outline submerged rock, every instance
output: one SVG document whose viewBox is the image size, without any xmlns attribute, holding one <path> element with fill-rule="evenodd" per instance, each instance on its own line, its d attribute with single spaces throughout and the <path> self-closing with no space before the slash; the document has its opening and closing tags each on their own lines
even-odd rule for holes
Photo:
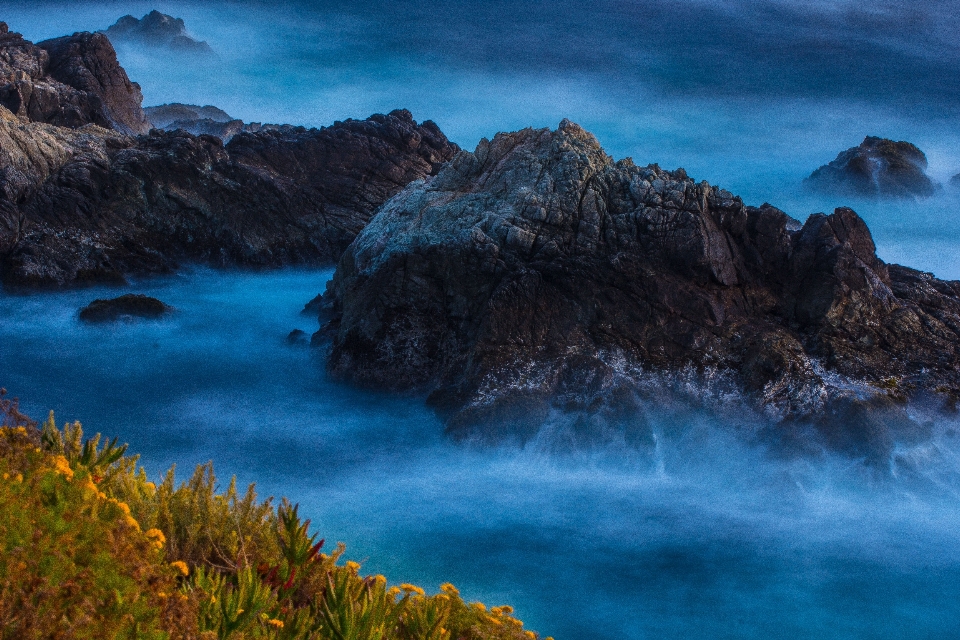
<svg viewBox="0 0 960 640">
<path fill-rule="evenodd" d="M 173 311 L 173 308 L 167 305 L 158 299 L 141 294 L 127 294 L 113 299 L 96 299 L 78 312 L 80 320 L 92 323 L 115 321 L 125 317 L 154 319 L 161 317 Z"/>
<path fill-rule="evenodd" d="M 92 124 L 130 134 L 146 133 L 150 127 L 141 107 L 142 97 L 138 84 L 131 82 L 117 60 L 115 51 L 107 38 L 101 34 L 79 33 L 34 44 L 25 40 L 18 33 L 10 32 L 5 23 L 0 23 L 0 105 L 24 120 L 74 128 Z"/>
<path fill-rule="evenodd" d="M 322 331 L 333 338 L 328 368 L 346 378 L 376 387 L 425 390 L 453 433 L 528 437 L 555 411 L 578 414 L 582 424 L 628 424 L 636 407 L 638 390 L 650 380 L 729 379 L 760 410 L 782 425 L 808 425 L 822 444 L 879 460 L 898 442 L 915 440 L 922 432 L 880 382 L 893 377 L 901 388 L 957 387 L 960 346 L 960 284 L 878 260 L 869 230 L 852 209 L 813 215 L 803 224 L 772 206 L 748 207 L 735 195 L 675 171 L 610 159 L 590 133 L 565 120 L 556 131 L 527 129 L 481 141 L 474 153 L 461 152 L 434 177 L 414 182 L 383 205 L 341 258 L 323 301 L 333 318 Z M 804 431 L 798 427 L 780 427 L 783 436 Z"/>
<path fill-rule="evenodd" d="M 175 52 L 214 57 L 216 55 L 207 42 L 194 39 L 188 33 L 183 20 L 153 10 L 139 20 L 131 15 L 124 16 L 102 33 L 114 41 L 123 41 L 145 46 L 163 48 Z"/>
<path fill-rule="evenodd" d="M 307 333 L 299 329 L 293 329 L 288 335 L 286 339 L 286 343 L 293 345 L 305 345 L 309 344 L 309 337 Z"/>
<path fill-rule="evenodd" d="M 898 142 L 868 135 L 860 145 L 840 153 L 834 161 L 815 170 L 805 181 L 806 185 L 815 190 L 839 194 L 866 197 L 928 197 L 935 193 L 936 185 L 926 173 L 927 161 L 925 154 L 910 142 Z"/>
<path fill-rule="evenodd" d="M 950 181 L 951 186 L 955 187 L 956 188 L 960 188 L 960 173 L 958 173 L 951 178 Z"/>
</svg>

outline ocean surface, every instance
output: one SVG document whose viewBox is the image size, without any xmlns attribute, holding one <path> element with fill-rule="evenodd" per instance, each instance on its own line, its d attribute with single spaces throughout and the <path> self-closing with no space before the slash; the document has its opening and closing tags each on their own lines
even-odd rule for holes
<svg viewBox="0 0 960 640">
<path fill-rule="evenodd" d="M 347 543 L 349 557 L 364 561 L 365 570 L 434 589 L 452 580 L 467 598 L 514 606 L 529 627 L 558 638 L 945 638 L 960 635 L 960 447 L 943 423 L 934 442 L 899 454 L 889 477 L 842 458 L 782 460 L 749 441 L 752 422 L 669 405 L 648 408 L 658 443 L 653 451 L 615 443 L 580 451 L 556 446 L 550 424 L 526 447 L 482 447 L 450 441 L 422 399 L 361 391 L 327 378 L 320 351 L 285 343 L 290 330 L 314 331 L 317 322 L 299 311 L 321 288 L 331 271 L 284 271 L 255 274 L 200 269 L 134 284 L 129 289 L 158 297 L 177 308 L 169 319 L 91 326 L 78 321 L 77 309 L 97 297 L 118 295 L 118 288 L 0 297 L 0 368 L 5 386 L 23 399 L 23 408 L 40 418 L 53 408 L 59 421 L 80 420 L 88 431 L 115 435 L 140 454 L 152 478 L 175 464 L 184 480 L 195 465 L 213 459 L 223 485 L 235 474 L 242 486 L 256 481 L 261 496 L 287 496 L 301 503 L 323 538 Z"/>
<path fill-rule="evenodd" d="M 0 292 L 0 382 L 37 418 L 49 412 L 130 443 L 153 476 L 176 464 L 184 478 L 195 465 L 213 459 L 222 481 L 257 482 L 260 494 L 297 500 L 327 541 L 342 540 L 367 570 L 434 589 L 449 579 L 470 599 L 513 605 L 528 627 L 561 640 L 667 638 L 960 638 L 960 444 L 952 417 L 938 416 L 931 443 L 898 453 L 887 474 L 868 470 L 859 461 L 828 456 L 783 460 L 753 442 L 758 423 L 748 412 L 714 412 L 664 403 L 647 410 L 658 436 L 655 449 L 636 450 L 618 443 L 573 450 L 556 444 L 558 425 L 550 424 L 527 446 L 484 447 L 450 441 L 421 397 L 377 394 L 329 380 L 321 351 L 286 344 L 289 330 L 316 331 L 316 319 L 298 313 L 331 276 L 331 269 L 258 273 L 191 268 L 176 276 L 134 282 L 130 287 L 22 295 Z M 191 34 L 210 43 L 220 59 L 206 62 L 120 46 L 117 54 L 150 105 L 174 101 L 216 105 L 245 120 L 323 126 L 405 106 L 420 120 L 433 119 L 452 140 L 467 148 L 501 130 L 550 126 L 567 116 L 593 132 L 611 155 L 676 168 L 740 194 L 748 204 L 772 203 L 799 219 L 848 204 L 868 220 L 881 258 L 960 280 L 960 192 L 946 183 L 960 168 L 960 18 L 953 1 L 855 3 L 842 1 L 602 0 L 586 5 L 568 0 L 340 2 L 69 2 L 0 0 L 0 18 L 32 40 L 107 27 L 126 13 L 140 17 L 153 8 L 185 19 Z M 911 141 L 927 153 L 930 175 L 945 185 L 932 199 L 883 204 L 810 195 L 801 179 L 868 134 Z M 169 319 L 95 327 L 78 323 L 77 310 L 93 299 L 128 291 L 153 294 L 178 309 Z"/>
</svg>

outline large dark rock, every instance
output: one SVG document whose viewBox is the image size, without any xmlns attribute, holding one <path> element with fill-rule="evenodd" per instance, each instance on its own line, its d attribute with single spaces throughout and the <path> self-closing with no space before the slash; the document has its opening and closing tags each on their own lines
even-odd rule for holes
<svg viewBox="0 0 960 640">
<path fill-rule="evenodd" d="M 125 317 L 154 319 L 161 317 L 173 311 L 172 307 L 155 298 L 141 294 L 127 294 L 111 299 L 96 299 L 79 311 L 79 319 L 85 322 L 96 323 L 116 321 Z"/>
<path fill-rule="evenodd" d="M 840 153 L 834 161 L 815 170 L 805 181 L 806 186 L 816 190 L 842 195 L 865 197 L 927 197 L 936 192 L 936 184 L 926 175 L 927 161 L 924 153 L 911 143 L 868 136 L 860 145 Z"/>
<path fill-rule="evenodd" d="M 138 85 L 131 82 L 117 60 L 115 52 L 108 39 L 100 34 L 81 33 L 42 42 L 36 45 L 9 31 L 5 23 L 0 23 L 0 105 L 25 120 L 75 128 L 88 124 L 94 124 L 129 134 L 145 133 L 150 128 L 141 108 L 142 96 Z"/>
<path fill-rule="evenodd" d="M 102 33 L 116 42 L 128 42 L 149 47 L 162 48 L 175 52 L 206 56 L 215 56 L 214 52 L 207 42 L 194 39 L 188 33 L 183 20 L 153 10 L 141 19 L 128 15 L 124 16 Z"/>
<path fill-rule="evenodd" d="M 182 260 L 257 266 L 334 262 L 380 205 L 409 182 L 430 175 L 457 150 L 430 121 L 418 125 L 406 110 L 358 121 L 349 120 L 321 130 L 287 126 L 236 135 L 226 147 L 218 138 L 157 130 L 136 139 L 101 130 L 73 131 L 44 125 L 20 126 L 14 117 L 0 113 L 0 141 L 9 140 L 0 150 L 0 264 L 4 283 L 22 286 L 59 286 L 122 280 L 125 274 L 170 271 Z"/>
<path fill-rule="evenodd" d="M 777 424 L 810 426 L 825 445 L 880 461 L 898 441 L 914 441 L 925 433 L 902 410 L 906 389 L 957 388 L 960 350 L 960 285 L 878 260 L 868 228 L 852 209 L 813 215 L 803 225 L 773 206 L 749 207 L 729 192 L 689 178 L 682 169 L 672 172 L 607 157 L 593 136 L 566 120 L 557 131 L 527 129 L 482 141 L 474 153 L 461 152 L 434 177 L 414 182 L 386 203 L 346 251 L 322 301 L 333 318 L 317 336 L 332 335 L 329 368 L 343 377 L 380 388 L 425 390 L 454 433 L 527 435 L 556 410 L 582 416 L 582 424 L 629 424 L 639 391 L 652 379 L 671 380 L 729 380 Z M 781 434 L 796 433 L 799 427 L 780 427 Z"/>
</svg>

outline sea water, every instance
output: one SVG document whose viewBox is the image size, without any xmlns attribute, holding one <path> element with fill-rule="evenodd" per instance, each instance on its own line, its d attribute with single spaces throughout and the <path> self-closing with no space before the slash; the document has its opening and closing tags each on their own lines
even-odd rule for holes
<svg viewBox="0 0 960 640">
<path fill-rule="evenodd" d="M 513 605 L 529 627 L 558 638 L 943 638 L 960 633 L 960 448 L 946 429 L 932 442 L 901 454 L 890 474 L 878 474 L 858 461 L 828 456 L 785 460 L 742 437 L 749 424 L 724 421 L 704 411 L 651 407 L 647 415 L 659 437 L 655 452 L 613 445 L 574 450 L 551 447 L 549 432 L 525 446 L 483 447 L 449 440 L 422 397 L 384 394 L 332 381 L 325 372 L 322 349 L 287 343 L 290 330 L 315 331 L 317 318 L 301 314 L 303 304 L 321 290 L 332 271 L 225 272 L 194 268 L 179 275 L 138 282 L 129 287 L 24 295 L 0 294 L 0 367 L 5 387 L 22 398 L 25 411 L 41 419 L 52 408 L 59 422 L 80 420 L 88 433 L 101 432 L 129 443 L 155 480 L 172 464 L 184 480 L 196 465 L 212 459 L 223 487 L 234 474 L 241 485 L 256 481 L 260 496 L 286 496 L 300 504 L 322 538 L 346 542 L 349 557 L 363 561 L 364 570 L 433 589 L 450 580 L 471 600 Z M 76 311 L 91 300 L 128 291 L 151 294 L 176 308 L 168 318 L 91 325 L 80 322 Z"/>
</svg>

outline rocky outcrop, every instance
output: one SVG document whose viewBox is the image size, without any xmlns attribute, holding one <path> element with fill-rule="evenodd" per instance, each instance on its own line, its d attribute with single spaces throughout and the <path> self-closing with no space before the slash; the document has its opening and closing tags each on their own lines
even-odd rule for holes
<svg viewBox="0 0 960 640">
<path fill-rule="evenodd" d="M 33 44 L 9 30 L 5 23 L 0 23 L 0 105 L 25 120 L 75 128 L 92 124 L 130 134 L 144 133 L 150 128 L 141 108 L 142 96 L 138 85 L 131 82 L 117 60 L 115 52 L 107 38 L 99 34 L 81 33 Z"/>
<path fill-rule="evenodd" d="M 731 193 L 688 177 L 682 169 L 672 172 L 606 156 L 593 136 L 566 120 L 556 131 L 528 129 L 482 141 L 474 153 L 461 152 L 434 177 L 416 181 L 388 201 L 345 252 L 322 300 L 332 319 L 314 338 L 332 337 L 329 369 L 347 379 L 381 388 L 424 390 L 455 434 L 529 435 L 554 411 L 580 416 L 578 424 L 635 424 L 638 395 L 651 378 L 670 379 L 729 380 L 775 423 L 782 439 L 810 428 L 825 445 L 880 461 L 898 442 L 922 438 L 924 429 L 906 417 L 902 404 L 909 390 L 957 389 L 960 352 L 960 284 L 878 260 L 868 228 L 852 209 L 812 215 L 803 225 L 773 206 L 749 207 Z"/>
<path fill-rule="evenodd" d="M 815 190 L 842 195 L 865 197 L 891 197 L 895 198 L 916 197 L 928 197 L 935 193 L 937 186 L 926 173 L 927 161 L 925 154 L 913 144 L 868 136 L 860 145 L 840 153 L 834 161 L 815 170 L 804 182 L 808 187 Z"/>
<path fill-rule="evenodd" d="M 96 299 L 79 311 L 79 319 L 84 322 L 95 323 L 111 322 L 126 318 L 139 318 L 152 319 L 159 318 L 172 312 L 173 308 L 155 298 L 141 294 L 126 294 L 112 299 Z"/>
<path fill-rule="evenodd" d="M 960 188 L 960 173 L 958 173 L 951 178 L 950 181 L 951 186 L 955 187 L 956 188 Z"/>
<path fill-rule="evenodd" d="M 215 57 L 215 53 L 207 42 L 194 39 L 188 33 L 183 20 L 153 10 L 141 19 L 128 15 L 124 16 L 102 33 L 115 42 L 127 42 L 143 46 L 166 49 L 174 52 L 195 55 Z"/>
<path fill-rule="evenodd" d="M 188 105 L 180 103 L 173 103 L 144 109 L 154 127 L 168 131 L 182 130 L 197 135 L 214 135 L 227 143 L 240 132 L 256 133 L 265 130 L 291 129 L 290 125 L 282 125 L 255 123 L 245 123 L 241 120 L 233 118 L 217 107 Z"/>
<path fill-rule="evenodd" d="M 220 138 L 224 143 L 228 143 L 236 135 L 248 129 L 241 120 L 234 120 L 226 122 L 221 122 L 206 118 L 194 120 L 178 120 L 160 128 L 166 131 L 173 131 L 182 130 L 197 136 L 204 135 L 211 135 Z"/>
<path fill-rule="evenodd" d="M 16 142 L 0 151 L 3 196 L 0 200 L 0 271 L 5 284 L 20 286 L 66 286 L 123 279 L 126 274 L 170 271 L 182 260 L 261 266 L 335 261 L 379 205 L 411 181 L 430 175 L 457 150 L 430 121 L 418 125 L 406 110 L 358 121 L 349 120 L 321 130 L 287 127 L 237 135 L 226 147 L 215 137 L 156 131 L 136 139 L 92 126 L 75 131 L 38 124 L 25 125 L 0 108 L 0 139 Z"/>
<path fill-rule="evenodd" d="M 161 105 L 143 108 L 145 113 L 152 126 L 157 128 L 166 129 L 175 122 L 207 120 L 220 123 L 226 123 L 236 120 L 223 110 L 211 105 L 201 106 L 178 103 L 168 103 Z"/>
</svg>

